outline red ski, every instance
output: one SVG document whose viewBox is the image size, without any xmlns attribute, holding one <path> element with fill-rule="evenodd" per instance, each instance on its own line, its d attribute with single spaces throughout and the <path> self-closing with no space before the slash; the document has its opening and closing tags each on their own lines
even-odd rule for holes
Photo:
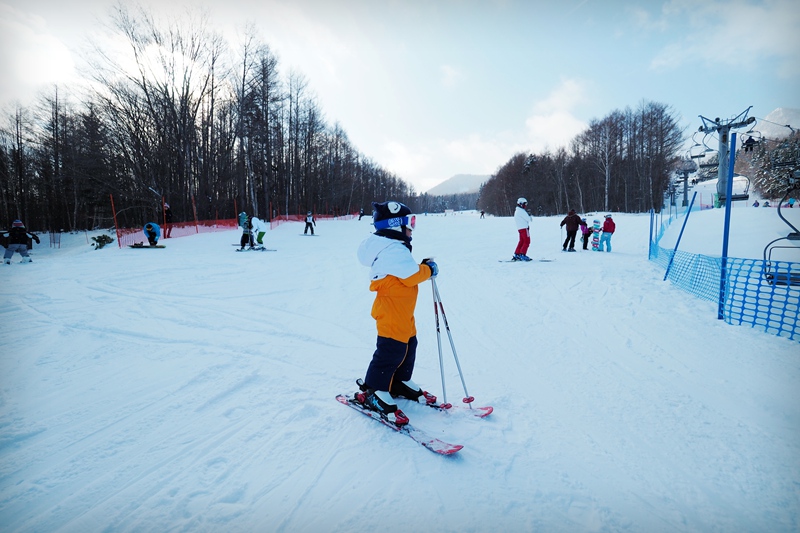
<svg viewBox="0 0 800 533">
<path fill-rule="evenodd" d="M 398 426 L 390 422 L 383 419 L 377 412 L 366 408 L 352 397 L 340 394 L 336 396 L 337 401 L 354 409 L 399 433 L 405 434 L 413 440 L 435 453 L 442 455 L 451 455 L 456 453 L 462 449 L 463 445 L 451 444 L 430 436 L 423 431 L 408 424 L 402 426 Z"/>
</svg>

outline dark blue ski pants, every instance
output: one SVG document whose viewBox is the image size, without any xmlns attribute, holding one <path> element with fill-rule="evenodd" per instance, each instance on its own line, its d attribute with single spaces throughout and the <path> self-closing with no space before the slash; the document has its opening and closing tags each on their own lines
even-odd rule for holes
<svg viewBox="0 0 800 533">
<path fill-rule="evenodd" d="M 416 336 L 410 338 L 407 344 L 390 338 L 378 336 L 376 348 L 366 374 L 365 379 L 366 386 L 376 390 L 390 391 L 394 380 L 407 381 L 411 379 L 414 367 L 417 344 Z"/>
</svg>

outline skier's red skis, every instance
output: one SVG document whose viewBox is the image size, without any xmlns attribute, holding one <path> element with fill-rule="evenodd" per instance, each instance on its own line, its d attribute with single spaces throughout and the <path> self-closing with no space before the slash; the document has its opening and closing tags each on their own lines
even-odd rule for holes
<svg viewBox="0 0 800 533">
<path fill-rule="evenodd" d="M 423 431 L 408 424 L 402 426 L 398 426 L 381 418 L 377 412 L 367 409 L 360 403 L 353 398 L 342 394 L 336 396 L 337 401 L 352 408 L 390 428 L 399 433 L 405 434 L 418 443 L 437 454 L 444 455 L 451 455 L 456 453 L 462 449 L 463 445 L 451 444 L 430 436 Z"/>
</svg>

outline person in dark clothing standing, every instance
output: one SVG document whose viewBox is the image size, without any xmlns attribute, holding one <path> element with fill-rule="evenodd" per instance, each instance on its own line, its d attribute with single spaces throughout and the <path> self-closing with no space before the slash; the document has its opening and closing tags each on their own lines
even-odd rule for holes
<svg viewBox="0 0 800 533">
<path fill-rule="evenodd" d="M 165 227 L 164 238 L 170 238 L 172 225 L 173 215 L 169 204 L 164 202 L 164 209 Z"/>
<path fill-rule="evenodd" d="M 568 215 L 561 221 L 560 226 L 564 227 L 566 224 L 567 236 L 563 244 L 563 251 L 576 252 L 574 248 L 576 235 L 581 221 L 580 217 L 576 213 L 574 209 L 569 211 Z"/>
<path fill-rule="evenodd" d="M 246 212 L 242 211 L 238 216 L 238 224 L 242 231 L 242 235 L 240 239 L 240 250 L 244 250 L 246 246 L 254 247 L 254 243 L 250 219 Z"/>
<path fill-rule="evenodd" d="M 314 234 L 314 227 L 316 223 L 315 219 L 311 211 L 308 211 L 305 219 L 305 223 L 304 236 L 308 231 L 310 229 L 312 237 Z"/>
<path fill-rule="evenodd" d="M 23 222 L 20 220 L 13 220 L 12 227 L 9 231 L 3 233 L 3 237 L 7 239 L 6 249 L 4 255 L 4 264 L 10 264 L 13 253 L 19 252 L 22 257 L 22 263 L 32 261 L 28 253 L 28 240 L 32 239 L 38 244 L 41 242 L 37 235 L 27 232 Z"/>
</svg>

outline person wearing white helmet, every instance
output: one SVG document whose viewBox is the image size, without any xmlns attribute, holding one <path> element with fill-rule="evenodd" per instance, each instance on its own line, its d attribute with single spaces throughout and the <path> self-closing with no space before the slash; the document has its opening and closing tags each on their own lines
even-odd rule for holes
<svg viewBox="0 0 800 533">
<path fill-rule="evenodd" d="M 530 216 L 526 210 L 528 202 L 526 198 L 520 197 L 517 201 L 514 217 L 519 236 L 519 240 L 511 261 L 532 261 L 526 254 L 530 244 Z"/>
<path fill-rule="evenodd" d="M 606 214 L 604 218 L 604 222 L 602 228 L 602 236 L 601 234 L 598 250 L 602 252 L 605 245 L 605 252 L 612 252 L 611 245 L 611 240 L 612 236 L 615 231 L 615 222 L 614 222 L 611 214 Z"/>
<path fill-rule="evenodd" d="M 308 211 L 305 220 L 305 224 L 304 235 L 308 233 L 309 228 L 313 237 L 314 234 L 314 226 L 317 224 L 314 217 L 312 211 Z"/>
<path fill-rule="evenodd" d="M 255 238 L 255 246 L 264 246 L 263 238 L 266 233 L 267 229 L 266 223 L 259 218 L 255 216 L 250 219 L 250 223 L 252 228 L 252 233 Z"/>
</svg>

